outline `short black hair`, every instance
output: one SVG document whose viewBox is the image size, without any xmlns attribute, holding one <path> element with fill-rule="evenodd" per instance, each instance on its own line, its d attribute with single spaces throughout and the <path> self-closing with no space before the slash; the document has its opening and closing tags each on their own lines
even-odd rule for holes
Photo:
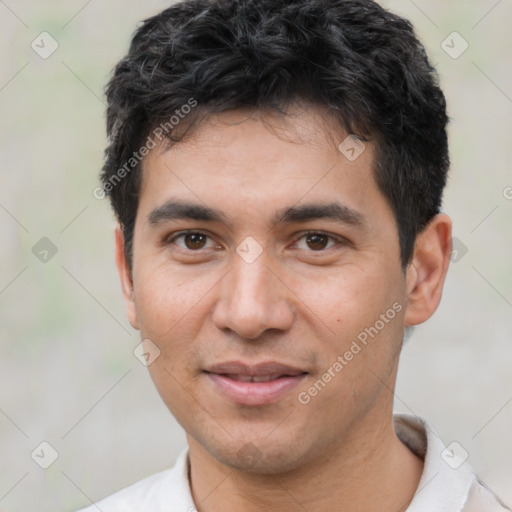
<svg viewBox="0 0 512 512">
<path fill-rule="evenodd" d="M 391 205 L 398 227 L 402 268 L 409 264 L 417 235 L 440 210 L 449 165 L 446 104 L 437 76 L 410 22 L 386 10 L 371 0 L 182 0 L 155 16 L 144 21 L 134 34 L 128 54 L 117 64 L 107 88 L 107 131 L 109 142 L 101 178 L 125 237 L 125 253 L 131 265 L 133 236 L 141 177 L 141 151 L 161 125 L 165 127 L 165 138 L 170 143 L 180 141 L 205 115 L 243 108 L 277 111 L 283 114 L 295 101 L 324 108 L 350 133 L 364 140 L 376 140 L 374 172 L 377 185 Z"/>
</svg>

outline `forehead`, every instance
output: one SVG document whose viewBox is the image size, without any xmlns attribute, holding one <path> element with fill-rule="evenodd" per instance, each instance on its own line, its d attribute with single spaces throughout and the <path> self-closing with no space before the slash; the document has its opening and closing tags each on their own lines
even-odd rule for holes
<svg viewBox="0 0 512 512">
<path fill-rule="evenodd" d="M 326 113 L 318 109 L 296 108 L 286 116 L 246 110 L 233 111 L 209 116 L 195 128 L 193 132 L 182 141 L 169 147 L 162 143 L 155 147 L 144 160 L 139 208 L 149 215 L 149 209 L 165 203 L 171 197 L 182 197 L 202 205 L 238 215 L 242 206 L 246 217 L 252 213 L 268 220 L 275 219 L 284 208 L 301 202 L 314 204 L 338 201 L 355 211 L 373 200 L 378 192 L 373 175 L 373 144 L 359 142 L 341 129 Z"/>
</svg>

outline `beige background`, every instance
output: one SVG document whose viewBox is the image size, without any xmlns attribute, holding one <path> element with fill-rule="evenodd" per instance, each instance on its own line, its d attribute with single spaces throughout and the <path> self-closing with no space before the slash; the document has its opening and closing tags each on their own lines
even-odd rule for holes
<svg viewBox="0 0 512 512">
<path fill-rule="evenodd" d="M 169 2 L 153 0 L 143 2 L 66 0 L 50 1 L 0 0 L 0 425 L 0 511 L 40 512 L 75 509 L 172 464 L 184 444 L 184 434 L 160 401 L 145 369 L 131 353 L 140 340 L 126 321 L 113 262 L 113 219 L 107 203 L 93 198 L 105 144 L 103 90 L 113 64 L 124 55 L 137 22 L 169 6 Z M 511 359 L 512 277 L 510 269 L 512 196 L 511 156 L 512 102 L 510 0 L 434 1 L 385 0 L 383 4 L 411 19 L 438 69 L 449 102 L 452 167 L 444 208 L 454 219 L 454 234 L 468 250 L 451 268 L 440 310 L 428 324 L 417 328 L 403 352 L 395 409 L 427 417 L 447 444 L 455 440 L 469 452 L 469 459 L 485 482 L 510 505 L 512 501 L 512 406 Z M 48 59 L 42 59 L 30 45 L 42 31 L 48 31 L 60 46 Z M 30 456 L 43 440 L 53 445 L 59 458 L 45 471 Z M 455 60 L 440 45 L 455 30 L 470 46 Z M 48 237 L 59 250 L 46 264 L 37 259 L 31 248 L 43 237 Z M 50 450 L 38 448 L 33 457 L 48 460 Z M 463 41 L 452 35 L 447 44 L 461 50 Z"/>
</svg>

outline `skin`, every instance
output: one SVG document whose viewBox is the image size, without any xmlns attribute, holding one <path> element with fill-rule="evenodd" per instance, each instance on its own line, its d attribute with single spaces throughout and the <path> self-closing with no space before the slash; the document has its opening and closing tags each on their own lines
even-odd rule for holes
<svg viewBox="0 0 512 512">
<path fill-rule="evenodd" d="M 372 173 L 374 143 L 365 142 L 365 151 L 352 163 L 336 147 L 348 136 L 326 122 L 327 116 L 317 109 L 295 107 L 292 118 L 247 111 L 232 111 L 206 118 L 191 137 L 169 149 L 159 145 L 146 157 L 134 235 L 132 268 L 125 259 L 122 230 L 116 230 L 116 257 L 130 324 L 160 349 L 160 355 L 148 368 L 165 404 L 187 432 L 191 466 L 190 478 L 194 500 L 199 512 L 225 511 L 343 511 L 404 510 L 415 493 L 424 463 L 411 453 L 395 435 L 392 420 L 393 393 L 404 328 L 426 321 L 439 305 L 451 251 L 451 220 L 444 214 L 437 215 L 417 238 L 413 259 L 405 270 L 401 267 L 397 226 L 388 202 L 378 188 Z M 224 396 L 203 371 L 207 365 L 234 360 L 252 364 L 271 360 L 297 367 L 308 373 L 299 385 L 275 403 L 257 406 L 236 404 Z M 364 221 L 359 226 L 327 219 L 272 225 L 271 220 L 280 209 L 307 203 L 330 203 L 334 200 L 358 212 Z M 395 302 L 403 307 L 325 387 L 305 405 L 298 401 L 298 394 L 309 389 L 350 347 L 357 335 L 377 321 Z M 178 199 L 221 210 L 226 222 L 179 219 L 150 223 L 149 215 L 170 199 Z M 235 250 L 250 235 L 263 249 L 256 261 L 248 264 Z M 207 235 L 198 246 L 185 237 L 171 239 L 182 230 L 198 231 Z M 320 239 L 320 249 L 304 236 L 311 231 L 332 236 Z"/>
</svg>

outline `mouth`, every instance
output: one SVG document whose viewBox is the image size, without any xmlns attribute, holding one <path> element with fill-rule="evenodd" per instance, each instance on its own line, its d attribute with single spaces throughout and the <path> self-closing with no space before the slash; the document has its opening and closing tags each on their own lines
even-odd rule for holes
<svg viewBox="0 0 512 512">
<path fill-rule="evenodd" d="M 308 372 L 295 367 L 275 362 L 266 362 L 255 365 L 249 365 L 239 362 L 226 362 L 209 367 L 204 372 L 213 385 L 215 391 L 236 404 L 250 406 L 260 406 L 277 402 L 282 399 L 307 376 Z"/>
<path fill-rule="evenodd" d="M 235 381 L 246 382 L 267 382 L 276 380 L 282 378 L 291 377 L 295 377 L 296 375 L 279 374 L 269 375 L 254 376 L 238 374 L 218 374 L 227 378 Z"/>
</svg>

